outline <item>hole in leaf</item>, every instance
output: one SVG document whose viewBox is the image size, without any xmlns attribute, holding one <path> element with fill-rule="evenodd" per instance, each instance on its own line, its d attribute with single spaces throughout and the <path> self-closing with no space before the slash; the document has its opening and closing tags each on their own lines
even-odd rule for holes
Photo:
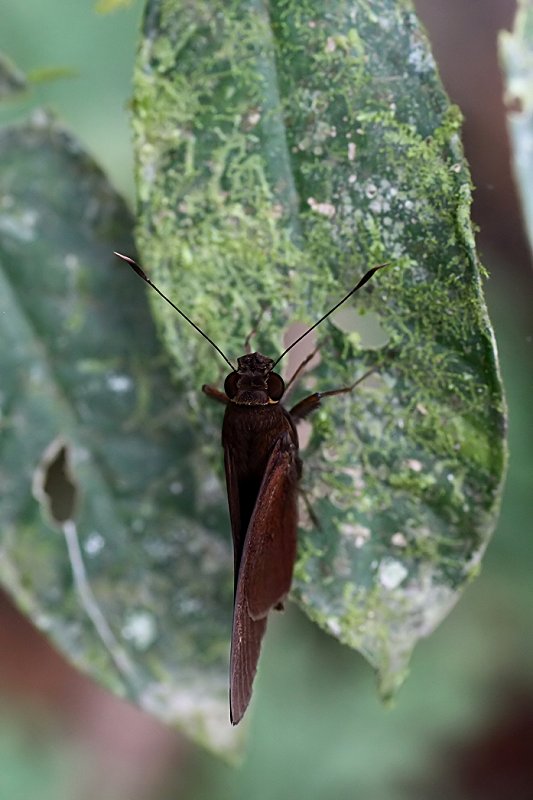
<svg viewBox="0 0 533 800">
<path fill-rule="evenodd" d="M 283 370 L 285 379 L 290 378 L 303 361 L 312 353 L 316 346 L 316 335 L 314 330 L 300 342 L 291 350 L 287 357 L 287 361 Z M 302 322 L 295 322 L 288 327 L 283 336 L 284 347 L 288 346 L 310 327 Z M 320 362 L 321 359 L 319 351 L 309 361 L 305 366 L 301 374 L 307 373 L 313 370 Z"/>
<path fill-rule="evenodd" d="M 312 423 L 308 420 L 303 419 L 299 421 L 298 426 L 297 425 L 298 430 L 299 448 L 301 452 L 305 451 L 308 445 L 311 438 L 312 432 Z"/>
<path fill-rule="evenodd" d="M 354 308 L 344 308 L 335 313 L 332 318 L 332 323 L 341 331 L 346 334 L 357 333 L 360 340 L 360 346 L 364 349 L 380 349 L 386 345 L 389 340 L 389 336 L 383 328 L 381 324 L 379 315 L 373 311 L 368 311 L 363 314 L 359 312 Z"/>
<path fill-rule="evenodd" d="M 70 455 L 69 448 L 63 439 L 57 438 L 46 449 L 34 476 L 33 489 L 34 496 L 45 509 L 52 521 L 57 525 L 61 525 L 74 518 L 78 495 L 78 489 L 73 477 L 70 465 Z"/>
</svg>

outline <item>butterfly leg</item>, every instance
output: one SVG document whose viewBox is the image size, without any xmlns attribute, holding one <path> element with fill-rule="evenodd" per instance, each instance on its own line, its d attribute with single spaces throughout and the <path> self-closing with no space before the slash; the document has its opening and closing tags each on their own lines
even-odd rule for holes
<svg viewBox="0 0 533 800">
<path fill-rule="evenodd" d="M 225 405 L 227 405 L 229 401 L 227 395 L 223 392 L 212 386 L 205 384 L 202 387 L 202 391 L 210 398 Z"/>
<path fill-rule="evenodd" d="M 299 488 L 299 493 L 303 500 L 308 515 L 314 527 L 320 531 L 324 530 L 312 506 L 307 493 L 303 488 Z"/>
<path fill-rule="evenodd" d="M 303 419 L 319 407 L 323 398 L 351 392 L 359 384 L 376 371 L 376 368 L 372 368 L 359 378 L 352 385 L 338 389 L 322 392 L 317 392 L 312 394 L 298 402 L 290 411 L 291 416 L 295 421 Z"/>
</svg>

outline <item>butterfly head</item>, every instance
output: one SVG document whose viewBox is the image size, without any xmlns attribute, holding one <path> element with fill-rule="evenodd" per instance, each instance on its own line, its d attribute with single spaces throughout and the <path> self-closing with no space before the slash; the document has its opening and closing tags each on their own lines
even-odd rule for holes
<svg viewBox="0 0 533 800">
<path fill-rule="evenodd" d="M 225 393 L 232 402 L 241 405 L 267 405 L 279 402 L 284 392 L 284 382 L 280 375 L 271 371 L 275 361 L 257 352 L 243 355 L 238 360 L 238 369 L 227 376 L 224 386 Z"/>
</svg>

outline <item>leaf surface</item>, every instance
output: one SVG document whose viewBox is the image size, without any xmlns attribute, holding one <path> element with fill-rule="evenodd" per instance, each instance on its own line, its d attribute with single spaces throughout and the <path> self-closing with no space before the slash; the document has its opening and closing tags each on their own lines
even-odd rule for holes
<svg viewBox="0 0 533 800">
<path fill-rule="evenodd" d="M 0 431 L 1 535 L 0 578 L 17 602 L 70 659 L 104 685 L 172 723 L 180 723 L 190 735 L 223 752 L 235 747 L 235 737 L 227 721 L 227 667 L 231 613 L 232 571 L 223 494 L 193 437 L 182 406 L 188 387 L 171 385 L 165 358 L 158 343 L 141 282 L 111 254 L 114 248 L 132 252 L 132 216 L 100 171 L 71 136 L 41 115 L 32 124 L 0 132 L 0 188 L 3 201 L 0 216 L 0 339 L 2 371 L 2 426 Z M 72 514 L 71 481 L 77 492 L 76 512 Z M 60 463 L 62 447 L 67 452 L 68 470 Z M 46 489 L 55 501 L 46 502 Z"/>
<path fill-rule="evenodd" d="M 136 76 L 134 108 L 139 206 L 138 239 L 144 262 L 154 279 L 233 359 L 242 353 L 245 336 L 262 320 L 252 346 L 275 359 L 292 322 L 311 324 L 351 288 L 370 265 L 392 261 L 340 314 L 317 330 L 322 363 L 302 385 L 326 390 L 350 384 L 371 365 L 378 372 L 350 396 L 330 398 L 313 420 L 313 435 L 304 456 L 304 488 L 321 528 L 303 514 L 293 595 L 308 615 L 340 640 L 362 651 L 377 670 L 383 695 L 390 695 L 404 678 L 412 647 L 446 615 L 478 566 L 496 519 L 505 460 L 505 411 L 493 337 L 485 309 L 470 217 L 471 186 L 460 142 L 460 115 L 443 91 L 425 35 L 409 4 L 390 0 L 354 3 L 248 2 L 171 3 L 148 0 Z M 189 384 L 222 381 L 225 366 L 208 345 L 185 329 L 166 306 L 154 306 L 177 377 Z M 206 419 L 221 418 L 219 409 L 205 410 Z"/>
<path fill-rule="evenodd" d="M 460 117 L 443 92 L 423 31 L 407 3 L 382 0 L 361 3 L 229 2 L 172 3 L 148 0 L 137 69 L 134 108 L 139 197 L 138 239 L 145 271 L 235 361 L 246 337 L 261 321 L 252 345 L 275 358 L 294 335 L 290 326 L 312 324 L 343 296 L 372 264 L 391 261 L 354 300 L 317 330 L 321 363 L 301 380 L 300 394 L 348 385 L 372 366 L 377 372 L 349 396 L 330 397 L 312 419 L 312 436 L 304 452 L 304 489 L 320 528 L 302 511 L 293 597 L 311 618 L 337 638 L 364 653 L 378 672 L 382 694 L 390 695 L 403 680 L 413 646 L 439 624 L 477 569 L 496 519 L 505 460 L 505 412 L 492 333 L 487 319 L 470 221 L 470 180 L 460 144 Z M 130 213 L 76 141 L 41 116 L 23 129 L 4 130 L 0 137 L 0 225 L 2 389 L 1 474 L 3 490 L 0 577 L 17 601 L 74 661 L 102 682 L 222 753 L 236 746 L 227 718 L 227 672 L 232 590 L 230 540 L 219 443 L 222 410 L 200 394 L 202 382 L 222 384 L 226 366 L 213 350 L 154 295 L 152 306 L 171 366 L 158 345 L 140 280 L 110 256 L 113 249 L 133 255 Z M 54 524 L 44 490 L 53 477 L 76 487 L 75 520 Z"/>
</svg>

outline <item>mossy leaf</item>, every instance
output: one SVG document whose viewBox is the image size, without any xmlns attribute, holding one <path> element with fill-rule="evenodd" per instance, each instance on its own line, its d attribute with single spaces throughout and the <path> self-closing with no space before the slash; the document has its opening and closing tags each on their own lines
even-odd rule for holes
<svg viewBox="0 0 533 800">
<path fill-rule="evenodd" d="M 21 607 L 70 659 L 106 686 L 170 722 L 181 725 L 190 736 L 219 751 L 231 752 L 236 745 L 227 710 L 227 663 L 231 613 L 232 563 L 222 488 L 213 480 L 198 442 L 193 438 L 183 407 L 190 387 L 171 384 L 140 281 L 111 254 L 114 248 L 132 253 L 133 217 L 77 141 L 41 114 L 29 125 L 0 131 L 0 358 L 2 365 L 0 448 L 0 481 L 2 486 L 0 579 Z"/>
<path fill-rule="evenodd" d="M 504 406 L 493 337 L 485 310 L 470 218 L 471 186 L 460 142 L 460 116 L 443 91 L 425 35 L 406 0 L 328 3 L 301 0 L 180 2 L 148 0 L 135 80 L 134 121 L 138 178 L 138 240 L 145 267 L 156 282 L 234 359 L 242 353 L 244 339 L 262 317 L 254 348 L 276 358 L 290 323 L 313 323 L 354 285 L 368 266 L 392 261 L 349 306 L 367 313 L 379 330 L 378 342 L 366 342 L 365 313 L 347 330 L 345 321 L 327 321 L 317 332 L 322 363 L 302 384 L 326 390 L 349 384 L 372 365 L 377 374 L 351 395 L 329 399 L 313 420 L 313 435 L 304 455 L 304 489 L 321 527 L 303 517 L 293 595 L 309 616 L 342 641 L 362 651 L 378 671 L 383 695 L 390 695 L 403 678 L 413 645 L 442 620 L 477 569 L 496 518 L 505 459 Z M 155 296 L 154 308 L 178 380 L 190 387 L 190 408 L 210 431 L 220 424 L 221 412 L 198 399 L 201 383 L 222 381 L 225 364 Z M 213 463 L 222 463 L 217 440 L 206 440 Z"/>
<path fill-rule="evenodd" d="M 313 420 L 313 433 L 304 454 L 304 486 L 319 527 L 303 511 L 293 596 L 309 615 L 333 635 L 363 652 L 379 673 L 382 692 L 389 695 L 402 680 L 413 645 L 442 619 L 476 569 L 495 521 L 504 464 L 504 408 L 492 335 L 486 316 L 469 218 L 470 184 L 459 141 L 460 119 L 443 94 L 423 33 L 407 5 L 382 2 L 352 4 L 270 3 L 204 3 L 148 2 L 137 73 L 134 108 L 139 186 L 139 236 L 146 270 L 233 359 L 262 314 L 256 348 L 276 357 L 292 322 L 311 324 L 354 285 L 368 265 L 392 261 L 347 309 L 319 329 L 320 365 L 305 377 L 300 391 L 346 386 L 372 365 L 378 371 L 352 395 L 329 399 Z M 200 394 L 201 382 L 221 380 L 225 367 L 214 351 L 155 298 L 156 315 L 172 362 L 174 384 L 158 347 L 140 281 L 110 257 L 112 248 L 132 254 L 131 217 L 105 179 L 72 138 L 42 117 L 24 128 L 2 132 L 0 232 L 2 359 L 2 581 L 35 622 L 77 663 L 103 683 L 183 728 L 210 747 L 227 752 L 236 745 L 227 717 L 227 661 L 232 594 L 231 558 L 219 443 L 221 413 Z"/>
</svg>

